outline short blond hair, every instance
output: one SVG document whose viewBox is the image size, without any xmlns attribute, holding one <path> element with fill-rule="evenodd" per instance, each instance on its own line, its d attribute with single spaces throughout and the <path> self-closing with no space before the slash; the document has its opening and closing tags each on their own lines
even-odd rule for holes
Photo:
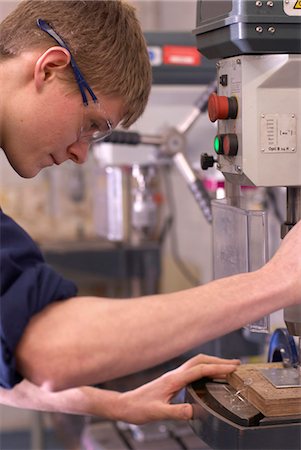
<svg viewBox="0 0 301 450">
<path fill-rule="evenodd" d="M 97 89 L 104 95 L 113 95 L 122 98 L 124 105 L 124 114 L 121 124 L 125 127 L 129 127 L 144 111 L 149 95 L 151 84 L 151 68 L 147 49 L 144 37 L 133 7 L 122 0 L 75 1 L 33 0 L 24 0 L 16 8 L 0 25 L 0 60 L 16 56 L 25 51 L 32 50 L 37 48 L 46 49 L 54 45 L 53 39 L 37 27 L 36 20 L 40 18 L 48 22 L 65 41 L 87 81 L 92 87 Z M 70 73 L 70 84 L 75 77 Z"/>
</svg>

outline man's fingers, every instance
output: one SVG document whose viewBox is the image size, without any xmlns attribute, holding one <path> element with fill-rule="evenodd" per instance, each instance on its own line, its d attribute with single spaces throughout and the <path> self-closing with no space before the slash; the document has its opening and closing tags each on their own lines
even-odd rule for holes
<svg viewBox="0 0 301 450">
<path fill-rule="evenodd" d="M 201 378 L 206 377 L 224 378 L 228 374 L 232 372 L 237 369 L 237 364 L 199 364 L 188 369 L 184 371 L 179 372 L 176 376 L 173 374 L 175 386 L 175 390 L 180 389 L 186 385 Z"/>
<path fill-rule="evenodd" d="M 240 360 L 238 359 L 226 359 L 208 355 L 203 354 L 199 354 L 185 362 L 181 367 L 185 368 L 186 369 L 195 365 L 200 364 L 229 364 L 231 365 L 236 364 L 240 364 Z"/>
<path fill-rule="evenodd" d="M 162 410 L 162 419 L 175 420 L 188 420 L 192 418 L 193 416 L 193 409 L 191 404 L 184 403 L 182 404 L 166 404 Z"/>
</svg>

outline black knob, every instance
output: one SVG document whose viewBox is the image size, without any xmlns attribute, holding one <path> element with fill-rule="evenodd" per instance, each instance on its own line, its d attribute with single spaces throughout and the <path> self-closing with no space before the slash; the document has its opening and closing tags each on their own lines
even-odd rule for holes
<svg viewBox="0 0 301 450">
<path fill-rule="evenodd" d="M 201 156 L 200 160 L 202 169 L 205 170 L 206 170 L 211 167 L 213 167 L 214 163 L 218 162 L 216 161 L 212 155 L 208 155 L 207 153 L 203 153 Z"/>
</svg>

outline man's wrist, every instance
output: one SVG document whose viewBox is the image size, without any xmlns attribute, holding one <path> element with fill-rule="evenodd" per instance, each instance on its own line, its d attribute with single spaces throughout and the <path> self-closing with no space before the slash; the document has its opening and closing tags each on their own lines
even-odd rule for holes
<svg viewBox="0 0 301 450">
<path fill-rule="evenodd" d="M 112 391 L 100 390 L 98 395 L 93 396 L 93 401 L 91 402 L 90 409 L 91 409 L 90 414 L 98 417 L 102 417 L 107 419 L 116 421 L 117 420 L 121 420 L 120 414 L 121 415 L 123 400 L 123 394 L 118 392 Z"/>
</svg>

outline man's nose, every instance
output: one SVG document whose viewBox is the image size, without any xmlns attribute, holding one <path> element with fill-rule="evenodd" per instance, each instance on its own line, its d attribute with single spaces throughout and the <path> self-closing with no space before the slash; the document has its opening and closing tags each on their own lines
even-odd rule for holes
<svg viewBox="0 0 301 450">
<path fill-rule="evenodd" d="M 83 164 L 87 159 L 89 147 L 89 143 L 85 142 L 75 142 L 75 143 L 69 146 L 67 150 L 68 155 L 70 159 L 74 162 L 78 164 Z"/>
</svg>

